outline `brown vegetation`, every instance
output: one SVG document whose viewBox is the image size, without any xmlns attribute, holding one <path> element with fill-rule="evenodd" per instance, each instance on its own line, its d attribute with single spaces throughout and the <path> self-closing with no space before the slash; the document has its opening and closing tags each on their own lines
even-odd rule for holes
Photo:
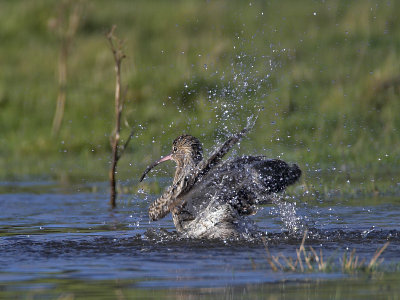
<svg viewBox="0 0 400 300">
<path fill-rule="evenodd" d="M 115 125 L 113 133 L 111 136 L 112 158 L 110 172 L 109 170 L 110 189 L 111 187 L 110 196 L 110 204 L 113 209 L 116 205 L 116 198 L 117 194 L 116 187 L 116 180 L 115 176 L 116 174 L 117 164 L 127 146 L 132 138 L 133 132 L 132 131 L 122 148 L 120 145 L 121 117 L 124 105 L 125 93 L 122 96 L 121 91 L 121 65 L 122 61 L 126 56 L 122 49 L 123 45 L 123 41 L 116 37 L 114 34 L 116 28 L 115 24 L 107 35 L 107 39 L 109 43 L 113 56 L 115 64 L 116 79 L 115 86 Z"/>
<path fill-rule="evenodd" d="M 83 11 L 83 5 L 81 1 L 76 1 L 66 0 L 61 2 L 57 8 L 58 10 L 56 18 L 50 19 L 49 24 L 50 29 L 56 32 L 60 40 L 60 50 L 58 62 L 58 92 L 56 108 L 53 120 L 52 129 L 52 134 L 55 135 L 59 132 L 63 118 L 66 99 L 67 79 L 67 62 L 72 43 L 78 28 Z"/>
</svg>

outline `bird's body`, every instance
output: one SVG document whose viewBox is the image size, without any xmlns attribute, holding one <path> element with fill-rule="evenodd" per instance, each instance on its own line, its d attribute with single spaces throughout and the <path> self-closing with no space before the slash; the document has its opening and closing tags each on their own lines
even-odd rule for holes
<svg viewBox="0 0 400 300">
<path fill-rule="evenodd" d="M 241 132 L 231 137 L 206 160 L 202 160 L 202 147 L 198 139 L 188 135 L 181 136 L 174 140 L 172 153 L 156 162 L 147 169 L 140 180 L 142 180 L 149 170 L 162 161 L 174 160 L 177 165 L 173 183 L 149 208 L 149 215 L 152 220 L 158 220 L 171 212 L 176 229 L 183 236 L 194 238 L 218 238 L 223 239 L 253 236 L 257 229 L 248 216 L 257 213 L 257 204 L 269 202 L 275 193 L 281 192 L 289 185 L 294 183 L 301 176 L 301 171 L 296 164 L 290 166 L 281 160 L 267 158 L 263 156 L 247 156 L 239 157 L 222 162 L 221 159 L 229 150 L 248 130 L 247 128 Z"/>
<path fill-rule="evenodd" d="M 205 175 L 186 193 L 180 197 L 182 204 L 172 211 L 173 220 L 178 232 L 190 237 L 200 238 L 204 237 L 213 238 L 220 238 L 250 236 L 255 232 L 256 228 L 248 217 L 256 213 L 258 204 L 270 202 L 271 198 L 274 194 L 283 190 L 290 183 L 280 178 L 291 178 L 293 182 L 298 175 L 298 168 L 291 168 L 284 162 L 280 160 L 270 160 L 262 156 L 245 156 L 229 160 L 218 165 Z"/>
</svg>

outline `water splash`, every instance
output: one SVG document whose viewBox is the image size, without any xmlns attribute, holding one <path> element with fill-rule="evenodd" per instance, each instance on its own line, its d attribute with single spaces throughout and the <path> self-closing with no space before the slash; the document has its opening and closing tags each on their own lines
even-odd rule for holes
<svg viewBox="0 0 400 300">
<path fill-rule="evenodd" d="M 283 229 L 288 231 L 292 233 L 297 233 L 302 231 L 306 228 L 302 216 L 298 215 L 297 210 L 296 202 L 292 202 L 284 201 L 282 196 L 279 197 L 274 197 L 272 202 L 275 206 L 273 208 L 271 212 L 272 214 L 279 215 L 284 225 Z"/>
</svg>

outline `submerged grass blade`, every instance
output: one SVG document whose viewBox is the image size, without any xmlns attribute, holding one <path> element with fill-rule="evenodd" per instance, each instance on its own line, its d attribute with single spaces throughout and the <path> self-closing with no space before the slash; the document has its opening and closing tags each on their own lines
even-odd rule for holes
<svg viewBox="0 0 400 300">
<path fill-rule="evenodd" d="M 265 248 L 267 255 L 266 260 L 267 258 L 267 261 L 271 267 L 272 270 L 276 272 L 277 270 L 278 272 L 278 269 L 274 262 L 273 261 L 273 260 L 268 248 L 265 237 L 263 237 L 261 238 Z"/>
<path fill-rule="evenodd" d="M 322 247 L 319 252 L 319 255 L 311 245 L 309 248 L 310 253 L 306 251 L 305 242 L 307 231 L 305 231 L 299 248 L 296 249 L 296 259 L 293 263 L 293 257 L 287 257 L 281 253 L 276 256 L 271 255 L 264 237 L 262 239 L 267 254 L 266 258 L 273 271 L 289 271 L 296 272 L 294 271 L 304 272 L 317 270 L 324 272 L 328 272 L 337 268 L 331 258 L 324 262 Z M 378 259 L 390 243 L 387 242 L 375 252 L 368 265 L 365 264 L 365 259 L 360 260 L 358 255 L 356 255 L 356 250 L 354 249 L 349 253 L 345 251 L 339 261 L 343 273 L 370 272 L 376 270 L 380 263 L 382 263 L 383 259 Z"/>
<path fill-rule="evenodd" d="M 375 254 L 371 260 L 368 266 L 369 269 L 376 267 L 376 265 L 381 263 L 383 260 L 383 259 L 379 262 L 377 264 L 377 260 L 383 252 L 388 246 L 390 243 L 391 242 L 386 242 L 382 248 L 381 248 L 375 252 Z"/>
</svg>

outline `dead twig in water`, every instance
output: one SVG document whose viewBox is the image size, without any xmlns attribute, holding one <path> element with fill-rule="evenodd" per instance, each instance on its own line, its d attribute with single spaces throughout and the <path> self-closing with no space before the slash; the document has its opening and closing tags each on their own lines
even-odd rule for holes
<svg viewBox="0 0 400 300">
<path fill-rule="evenodd" d="M 114 59 L 116 76 L 115 89 L 115 125 L 113 133 L 111 136 L 112 157 L 111 166 L 109 173 L 110 187 L 110 204 L 112 208 L 116 208 L 116 198 L 117 194 L 116 187 L 116 176 L 117 164 L 128 145 L 133 135 L 133 129 L 122 147 L 120 145 L 121 117 L 124 105 L 124 101 L 126 92 L 121 95 L 122 84 L 121 83 L 121 65 L 123 60 L 126 56 L 122 49 L 123 45 L 123 41 L 116 37 L 114 33 L 116 26 L 115 24 L 106 35 Z"/>
</svg>

